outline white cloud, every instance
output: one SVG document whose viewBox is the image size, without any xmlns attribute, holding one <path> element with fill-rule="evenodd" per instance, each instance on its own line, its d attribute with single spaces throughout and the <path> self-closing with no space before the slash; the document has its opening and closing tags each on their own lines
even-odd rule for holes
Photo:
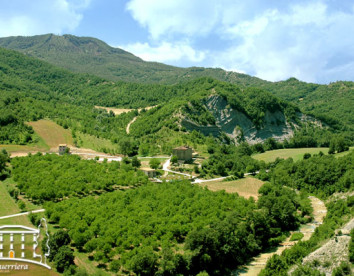
<svg viewBox="0 0 354 276">
<path fill-rule="evenodd" d="M 348 72 L 348 68 L 353 68 L 354 58 L 354 37 L 350 34 L 354 33 L 354 5 L 349 1 L 345 1 L 340 5 L 328 0 L 311 0 L 307 1 L 291 0 L 285 2 L 272 0 L 267 1 L 259 0 L 240 1 L 234 0 L 195 0 L 191 1 L 185 0 L 176 1 L 172 0 L 131 0 L 127 5 L 127 9 L 132 15 L 135 20 L 149 31 L 152 44 L 161 45 L 162 41 L 171 48 L 179 48 L 174 46 L 174 40 L 188 39 L 192 45 L 199 45 L 198 41 L 210 37 L 222 41 L 225 46 L 221 46 L 217 49 L 211 49 L 213 42 L 203 45 L 205 55 L 201 63 L 205 66 L 220 67 L 237 71 L 242 71 L 269 80 L 282 80 L 293 76 L 305 81 L 322 82 L 336 81 L 341 75 L 346 79 L 354 80 L 354 71 Z M 170 51 L 163 52 L 167 47 L 158 47 L 151 49 L 147 43 L 145 49 L 147 53 L 153 52 L 148 59 L 159 58 L 158 51 L 162 51 L 162 57 Z M 168 60 L 178 60 L 178 58 L 190 58 L 194 55 L 184 55 L 180 54 Z M 168 59 L 160 58 L 160 62 Z M 193 51 L 198 52 L 197 47 Z"/>
<path fill-rule="evenodd" d="M 243 42 L 235 47 L 231 47 L 224 52 L 219 53 L 222 58 L 214 62 L 215 66 L 219 62 L 223 63 L 224 68 L 242 70 L 268 80 L 281 80 L 293 76 L 305 81 L 322 82 L 337 80 L 339 72 L 344 77 L 348 76 L 346 64 L 353 61 L 351 56 L 354 49 L 354 38 L 348 35 L 354 31 L 354 15 L 341 12 L 329 12 L 326 6 L 321 1 L 304 5 L 293 6 L 287 14 L 274 11 L 266 11 L 260 16 L 255 18 L 251 21 L 242 22 L 227 30 L 235 36 L 242 36 Z M 339 52 L 347 57 L 342 59 L 341 64 L 328 66 L 331 59 L 337 61 Z M 353 80 L 354 75 L 350 74 Z"/>
<path fill-rule="evenodd" d="M 195 34 L 202 35 L 210 32 L 218 21 L 219 13 L 219 8 L 216 1 L 186 0 L 180 0 L 176 1 L 172 0 L 131 0 L 127 5 L 127 9 L 132 15 L 135 20 L 148 29 L 151 35 L 155 39 L 159 39 L 162 35 L 175 34 L 193 35 Z"/>
<path fill-rule="evenodd" d="M 152 46 L 147 43 L 139 43 L 131 44 L 119 47 L 133 53 L 139 57 L 146 61 L 150 61 L 165 62 L 167 63 L 172 62 L 177 62 L 182 60 L 195 62 L 199 62 L 203 61 L 206 55 L 205 51 L 196 51 L 189 45 L 185 42 L 171 43 L 163 42 L 157 46 Z"/>
<path fill-rule="evenodd" d="M 31 35 L 47 33 L 54 33 L 59 34 L 72 31 L 78 26 L 82 18 L 81 11 L 89 6 L 91 0 L 54 0 L 50 1 L 42 0 L 33 0 L 29 1 L 13 0 L 6 3 L 2 3 L 2 8 L 0 11 L 0 36 Z"/>
</svg>

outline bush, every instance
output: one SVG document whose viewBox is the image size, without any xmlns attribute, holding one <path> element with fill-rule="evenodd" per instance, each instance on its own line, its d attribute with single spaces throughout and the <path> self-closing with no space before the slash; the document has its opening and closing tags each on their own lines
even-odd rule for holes
<svg viewBox="0 0 354 276">
<path fill-rule="evenodd" d="M 296 241 L 301 240 L 304 236 L 303 234 L 299 232 L 295 232 L 295 234 L 294 232 L 290 239 L 290 241 Z"/>
</svg>

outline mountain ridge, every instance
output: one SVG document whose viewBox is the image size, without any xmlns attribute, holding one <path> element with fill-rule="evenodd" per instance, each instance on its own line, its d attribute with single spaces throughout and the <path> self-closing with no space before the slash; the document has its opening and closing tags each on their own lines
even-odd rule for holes
<svg viewBox="0 0 354 276">
<path fill-rule="evenodd" d="M 6 143 L 26 143 L 31 140 L 32 132 L 23 122 L 48 118 L 53 120 L 66 128 L 108 139 L 116 143 L 123 138 L 129 137 L 139 139 L 167 130 L 174 135 L 186 135 L 193 131 L 182 125 L 183 118 L 193 122 L 199 127 L 214 125 L 222 138 L 224 132 L 237 143 L 242 136 L 233 136 L 233 129 L 229 134 L 217 120 L 217 114 L 213 114 L 213 108 L 208 107 L 205 99 L 216 93 L 225 99 L 232 109 L 242 113 L 247 119 L 251 128 L 257 132 L 262 129 L 267 122 L 267 114 L 280 110 L 283 118 L 297 119 L 293 116 L 299 111 L 297 107 L 284 101 L 261 89 L 247 88 L 243 89 L 234 84 L 223 82 L 210 78 L 202 78 L 181 84 L 173 85 L 162 85 L 132 84 L 120 82 L 112 83 L 98 77 L 72 73 L 66 70 L 15 51 L 0 48 L 0 106 L 3 112 L 0 117 L 0 126 L 4 135 L 0 140 Z M 136 115 L 134 111 L 116 116 L 94 106 L 106 106 L 115 103 L 120 103 L 122 107 L 129 107 L 134 103 L 134 108 L 158 105 L 158 107 L 140 113 L 137 119 L 131 127 L 129 136 L 125 131 L 127 125 Z M 285 120 L 274 121 L 270 124 L 284 124 Z M 273 133 L 268 133 L 262 140 L 273 137 Z M 182 113 L 182 117 L 178 119 L 177 113 Z"/>
<path fill-rule="evenodd" d="M 78 37 L 71 35 L 58 36 L 51 34 L 28 37 L 18 37 L 0 38 L 0 47 L 7 47 L 48 62 L 56 66 L 75 72 L 90 74 L 116 82 L 120 81 L 147 84 L 146 89 L 151 89 L 151 85 L 159 84 L 166 85 L 185 83 L 201 77 L 210 77 L 222 81 L 232 83 L 244 88 L 251 87 L 258 87 L 298 106 L 305 112 L 320 118 L 328 124 L 337 126 L 340 131 L 347 130 L 354 131 L 354 117 L 351 110 L 354 105 L 354 82 L 337 82 L 326 85 L 311 83 L 306 83 L 293 78 L 284 81 L 274 82 L 265 81 L 258 78 L 234 72 L 229 72 L 216 68 L 205 68 L 199 67 L 181 68 L 154 62 L 146 62 L 130 53 L 120 49 L 114 48 L 99 39 L 87 37 Z M 109 106 L 128 105 L 122 96 L 119 101 L 112 102 Z M 131 104 L 133 108 L 143 106 L 133 106 L 139 101 L 137 97 Z M 148 96 L 146 90 L 139 90 L 143 97 Z M 99 103 L 99 105 L 107 105 L 107 103 Z M 131 84 L 128 89 L 133 89 Z M 102 88 L 107 89 L 103 84 Z"/>
<path fill-rule="evenodd" d="M 121 80 L 130 82 L 151 83 L 173 84 L 190 80 L 196 78 L 206 76 L 211 76 L 223 81 L 232 80 L 234 83 L 266 82 L 255 77 L 252 77 L 245 74 L 224 71 L 223 69 L 217 68 L 192 67 L 186 68 L 177 67 L 156 62 L 147 62 L 124 50 L 110 46 L 106 43 L 98 39 L 90 37 L 79 37 L 71 35 L 65 35 L 59 36 L 52 34 L 44 34 L 46 35 L 28 36 L 17 36 L 0 38 L 0 47 L 19 51 L 28 55 L 42 59 L 56 65 L 70 70 L 76 72 L 93 74 L 107 79 L 113 81 Z M 86 67 L 91 64 L 93 67 Z"/>
</svg>

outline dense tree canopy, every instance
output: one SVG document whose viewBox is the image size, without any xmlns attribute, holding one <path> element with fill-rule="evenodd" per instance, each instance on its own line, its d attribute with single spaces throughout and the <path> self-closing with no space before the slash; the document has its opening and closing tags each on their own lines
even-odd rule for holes
<svg viewBox="0 0 354 276">
<path fill-rule="evenodd" d="M 109 193 L 96 197 L 91 196 L 80 199 L 70 199 L 57 203 L 47 203 L 45 207 L 47 215 L 52 222 L 57 223 L 63 228 L 68 229 L 70 237 L 77 248 L 88 252 L 100 263 L 104 264 L 109 263 L 118 258 L 119 262 L 118 268 L 122 266 L 142 275 L 151 275 L 157 270 L 167 275 L 175 275 L 179 273 L 190 275 L 194 275 L 204 270 L 215 275 L 222 275 L 229 268 L 242 264 L 250 257 L 276 241 L 283 231 L 296 227 L 300 220 L 300 216 L 296 210 L 300 207 L 298 197 L 295 192 L 282 190 L 278 190 L 280 200 L 272 195 L 272 188 L 268 188 L 268 194 L 263 195 L 265 203 L 255 204 L 254 200 L 247 200 L 234 194 L 228 194 L 224 192 L 212 192 L 185 182 L 170 183 L 150 184 L 123 192 L 119 191 Z M 288 202 L 288 210 L 280 210 L 285 215 L 274 216 L 274 220 L 268 220 L 269 213 L 275 208 L 279 208 L 282 199 Z M 178 253 L 180 248 L 184 248 L 184 253 Z"/>
<path fill-rule="evenodd" d="M 332 194 L 335 192 L 343 192 L 354 189 L 354 152 L 351 152 L 347 155 L 340 158 L 335 158 L 334 156 L 321 154 L 315 155 L 310 158 L 295 162 L 291 159 L 280 161 L 272 171 L 271 176 L 273 182 L 280 185 L 284 185 L 298 189 L 304 189 L 312 193 L 315 193 L 321 196 L 327 196 Z"/>
<path fill-rule="evenodd" d="M 11 163 L 13 167 L 12 174 L 19 190 L 35 200 L 41 201 L 52 200 L 57 200 L 68 196 L 89 194 L 94 191 L 112 190 L 114 186 L 135 186 L 147 183 L 147 177 L 142 172 L 135 169 L 131 165 L 114 161 L 110 163 L 105 162 L 101 163 L 94 160 L 81 160 L 79 156 L 75 155 L 71 155 L 59 156 L 55 154 L 47 154 L 45 155 L 37 154 L 26 157 L 14 158 Z"/>
</svg>

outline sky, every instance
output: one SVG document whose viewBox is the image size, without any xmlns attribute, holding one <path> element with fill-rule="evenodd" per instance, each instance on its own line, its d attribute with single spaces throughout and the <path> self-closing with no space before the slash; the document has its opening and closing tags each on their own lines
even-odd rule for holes
<svg viewBox="0 0 354 276">
<path fill-rule="evenodd" d="M 271 81 L 283 80 L 293 77 L 306 82 L 327 83 L 343 80 L 354 81 L 354 0 L 348 0 L 130 0 L 0 0 L 0 37 L 24 35 L 28 36 L 52 33 L 59 35 L 66 34 L 95 37 L 102 40 L 111 46 L 122 48 L 147 61 L 156 61 L 182 67 L 197 66 L 222 68 L 226 70 L 244 73 Z"/>
</svg>

